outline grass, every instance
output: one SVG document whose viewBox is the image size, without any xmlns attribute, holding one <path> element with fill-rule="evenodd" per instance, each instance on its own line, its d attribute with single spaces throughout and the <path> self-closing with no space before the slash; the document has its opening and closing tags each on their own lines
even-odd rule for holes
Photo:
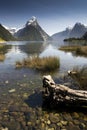
<svg viewBox="0 0 87 130">
<path fill-rule="evenodd" d="M 87 46 L 63 46 L 58 49 L 68 52 L 75 52 L 76 55 L 85 56 L 87 56 Z"/>
<path fill-rule="evenodd" d="M 19 62 L 16 62 L 16 68 L 27 67 L 37 69 L 35 70 L 45 71 L 50 72 L 48 71 L 53 71 L 59 68 L 60 64 L 60 62 L 58 58 L 56 57 L 45 57 L 41 58 L 37 56 L 33 56 L 33 57 L 26 59 L 25 59 L 21 62 L 17 61 Z"/>
<path fill-rule="evenodd" d="M 0 44 L 0 54 L 4 54 L 8 51 L 7 50 L 11 48 L 11 45 Z"/>
<path fill-rule="evenodd" d="M 4 41 L 1 37 L 0 39 L 0 43 L 6 42 L 5 41 L 5 39 Z"/>
<path fill-rule="evenodd" d="M 71 71 L 78 73 L 75 75 L 71 74 L 71 77 L 77 81 L 80 87 L 80 89 L 87 90 L 87 66 L 85 66 L 81 68 L 76 67 L 72 69 L 74 70 Z"/>
<path fill-rule="evenodd" d="M 5 59 L 5 55 L 4 54 L 0 54 L 0 61 L 4 61 Z"/>
</svg>

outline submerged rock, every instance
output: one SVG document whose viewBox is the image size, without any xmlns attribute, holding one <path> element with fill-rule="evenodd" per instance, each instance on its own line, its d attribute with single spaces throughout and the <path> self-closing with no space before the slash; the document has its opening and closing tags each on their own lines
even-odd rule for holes
<svg viewBox="0 0 87 130">
<path fill-rule="evenodd" d="M 12 93 L 16 91 L 15 89 L 12 89 L 7 92 Z"/>
</svg>

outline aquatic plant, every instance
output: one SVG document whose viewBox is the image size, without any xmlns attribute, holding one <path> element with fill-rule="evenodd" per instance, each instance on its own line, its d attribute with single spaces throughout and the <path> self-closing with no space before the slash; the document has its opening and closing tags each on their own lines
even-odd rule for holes
<svg viewBox="0 0 87 130">
<path fill-rule="evenodd" d="M 87 56 L 87 46 L 78 46 L 80 45 L 76 46 L 77 45 L 73 46 L 63 46 L 58 49 L 62 50 L 68 52 L 68 51 L 73 52 L 75 52 L 76 55 L 85 56 Z"/>
<path fill-rule="evenodd" d="M 70 76 L 77 81 L 81 89 L 83 89 L 87 90 L 87 66 L 85 66 L 81 68 L 75 67 L 73 68 L 72 72 L 75 72 L 75 74 L 71 73 Z"/>
<path fill-rule="evenodd" d="M 46 71 L 53 71 L 59 68 L 60 64 L 59 58 L 55 57 L 45 57 L 41 58 L 38 56 L 35 56 L 25 59 L 21 62 L 17 61 L 19 62 L 16 62 L 16 68 L 25 67 L 33 68 L 37 70 Z"/>
</svg>

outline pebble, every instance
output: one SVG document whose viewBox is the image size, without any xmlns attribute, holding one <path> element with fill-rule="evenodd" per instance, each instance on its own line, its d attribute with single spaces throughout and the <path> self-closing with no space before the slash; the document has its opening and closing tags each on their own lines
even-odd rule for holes
<svg viewBox="0 0 87 130">
<path fill-rule="evenodd" d="M 49 126 L 51 124 L 50 120 L 48 120 L 47 123 Z"/>
<path fill-rule="evenodd" d="M 32 125 L 32 122 L 27 122 L 27 125 L 30 126 Z"/>
<path fill-rule="evenodd" d="M 87 116 L 84 116 L 83 120 L 84 118 L 84 121 L 87 121 Z"/>
<path fill-rule="evenodd" d="M 63 126 L 61 122 L 57 123 L 58 126 L 62 127 Z"/>
<path fill-rule="evenodd" d="M 7 126 L 6 128 L 2 128 L 1 130 L 8 130 Z"/>
<path fill-rule="evenodd" d="M 28 98 L 29 94 L 28 96 L 28 93 L 24 93 L 23 96 L 24 98 Z"/>
<path fill-rule="evenodd" d="M 75 118 L 79 118 L 79 114 L 75 112 L 73 114 L 74 119 Z"/>
<path fill-rule="evenodd" d="M 16 91 L 16 89 L 12 89 L 7 92 L 12 93 Z"/>
<path fill-rule="evenodd" d="M 65 113 L 64 115 L 64 119 L 70 121 L 72 121 L 73 120 L 70 114 L 69 113 Z"/>
<path fill-rule="evenodd" d="M 5 80 L 5 84 L 8 84 L 9 83 L 8 79 L 6 82 Z"/>
<path fill-rule="evenodd" d="M 66 125 L 65 126 L 69 123 L 66 121 L 61 121 L 62 125 Z"/>
<path fill-rule="evenodd" d="M 26 77 L 26 75 L 23 76 Z"/>
<path fill-rule="evenodd" d="M 75 120 L 73 121 L 75 125 L 79 125 L 80 124 L 79 120 Z"/>
</svg>

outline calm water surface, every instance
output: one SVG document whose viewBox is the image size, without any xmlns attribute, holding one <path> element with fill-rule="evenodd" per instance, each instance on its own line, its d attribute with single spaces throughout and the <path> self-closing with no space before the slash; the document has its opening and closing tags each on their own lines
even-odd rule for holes
<svg viewBox="0 0 87 130">
<path fill-rule="evenodd" d="M 72 53 L 66 53 L 62 51 L 58 50 L 59 45 L 55 43 L 49 44 L 51 43 L 31 42 L 8 42 L 6 46 L 11 45 L 4 54 L 4 60 L 0 62 L 0 129 L 5 128 L 9 128 L 9 130 L 15 130 L 16 127 L 17 129 L 18 130 L 47 130 L 51 128 L 54 128 L 51 130 L 58 130 L 65 129 L 69 130 L 70 126 L 72 127 L 72 130 L 76 129 L 81 130 L 86 130 L 87 126 L 87 118 L 85 114 L 80 112 L 78 113 L 72 112 L 74 113 L 66 112 L 65 110 L 61 112 L 53 113 L 55 112 L 44 111 L 41 106 L 42 104 L 42 97 L 41 93 L 42 87 L 42 77 L 43 75 L 41 73 L 29 68 L 16 69 L 15 66 L 16 61 L 23 60 L 23 59 L 33 55 L 39 55 L 40 57 L 51 56 L 56 56 L 60 58 L 60 68 L 54 75 L 54 77 L 57 77 L 60 73 L 60 75 L 63 73 L 67 73 L 68 70 L 71 69 L 76 66 L 83 67 L 81 66 L 87 65 L 87 58 L 81 57 L 80 56 L 76 57 L 77 56 L 72 55 Z M 77 124 L 74 123 L 76 122 Z"/>
<path fill-rule="evenodd" d="M 10 49 L 7 50 L 7 53 L 5 53 L 5 58 L 3 62 L 0 61 L 0 73 L 9 73 L 14 71 L 18 71 L 15 69 L 15 65 L 16 61 L 20 61 L 23 60 L 23 59 L 33 55 L 34 54 L 36 54 L 40 56 L 40 57 L 51 56 L 55 56 L 59 57 L 60 61 L 60 67 L 59 72 L 63 72 L 62 73 L 67 71 L 67 70 L 71 69 L 76 66 L 80 66 L 81 67 L 85 65 L 87 65 L 87 58 L 78 56 L 74 56 L 72 53 L 68 52 L 67 53 L 59 50 L 58 49 L 59 46 L 54 46 L 51 44 L 44 43 L 32 42 L 8 42 L 7 45 L 12 45 Z"/>
</svg>

